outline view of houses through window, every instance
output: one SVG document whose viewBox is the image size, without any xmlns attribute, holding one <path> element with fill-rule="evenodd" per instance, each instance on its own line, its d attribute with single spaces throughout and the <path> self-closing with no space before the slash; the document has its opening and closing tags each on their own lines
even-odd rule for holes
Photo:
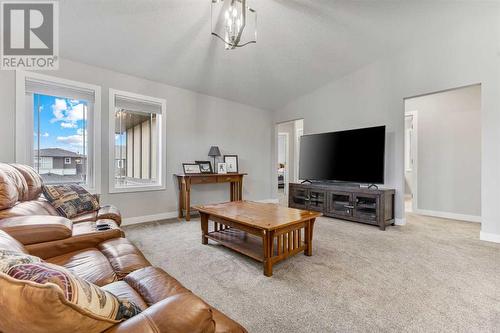
<svg viewBox="0 0 500 333">
<path fill-rule="evenodd" d="M 83 101 L 60 97 L 37 94 L 33 94 L 33 107 L 34 141 L 33 166 L 41 176 L 45 183 L 78 183 L 85 184 L 87 180 L 88 135 L 87 130 L 87 103 Z"/>
</svg>

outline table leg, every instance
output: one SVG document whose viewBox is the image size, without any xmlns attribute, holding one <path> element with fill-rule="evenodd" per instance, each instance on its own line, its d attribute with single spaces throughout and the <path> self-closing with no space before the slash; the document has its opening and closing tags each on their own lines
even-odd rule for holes
<svg viewBox="0 0 500 333">
<path fill-rule="evenodd" d="M 190 221 L 190 188 L 187 184 L 186 186 L 185 193 L 185 201 L 184 203 L 185 207 L 184 207 L 186 211 L 186 221 Z"/>
<path fill-rule="evenodd" d="M 242 177 L 241 175 L 240 180 L 238 183 L 238 200 L 243 200 L 242 196 L 243 180 L 243 175 Z"/>
<path fill-rule="evenodd" d="M 265 232 L 263 239 L 264 261 L 263 266 L 264 264 L 264 275 L 268 277 L 271 277 L 273 273 L 272 265 L 273 245 L 274 232 L 270 231 L 272 232 Z"/>
<path fill-rule="evenodd" d="M 230 182 L 230 202 L 235 201 L 234 195 L 235 191 L 235 184 L 234 182 Z"/>
<path fill-rule="evenodd" d="M 207 245 L 208 243 L 208 239 L 204 236 L 208 234 L 208 224 L 209 218 L 208 214 L 204 213 L 200 213 L 201 217 L 201 222 L 202 240 L 202 244 Z"/>
<path fill-rule="evenodd" d="M 179 180 L 179 203 L 178 214 L 178 218 L 181 219 L 183 218 L 183 207 L 184 195 L 183 186 L 181 180 Z"/>
<path fill-rule="evenodd" d="M 313 239 L 313 231 L 315 219 L 312 219 L 307 222 L 307 223 L 305 231 L 305 234 L 307 246 L 306 251 L 303 253 L 307 256 L 312 256 L 312 251 L 313 247 L 312 243 Z"/>
</svg>

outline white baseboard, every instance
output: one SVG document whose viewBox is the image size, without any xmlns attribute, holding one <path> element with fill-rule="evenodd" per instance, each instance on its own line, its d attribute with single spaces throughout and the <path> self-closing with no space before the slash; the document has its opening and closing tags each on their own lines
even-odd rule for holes
<svg viewBox="0 0 500 333">
<path fill-rule="evenodd" d="M 176 211 L 172 211 L 174 212 L 168 212 L 151 215 L 149 215 L 134 217 L 124 218 L 121 224 L 125 226 L 130 225 L 143 223 L 162 220 L 176 218 L 178 217 L 178 212 Z"/>
<path fill-rule="evenodd" d="M 399 226 L 406 225 L 406 219 L 404 218 L 396 218 L 395 221 L 395 225 L 401 225 Z"/>
<path fill-rule="evenodd" d="M 482 231 L 480 233 L 480 240 L 485 241 L 497 243 L 500 243 L 500 234 L 487 233 Z"/>
<path fill-rule="evenodd" d="M 277 199 L 270 199 L 254 200 L 250 200 L 253 201 L 263 203 L 272 203 L 277 204 L 279 203 L 279 199 L 275 198 Z"/>
<path fill-rule="evenodd" d="M 168 219 L 178 218 L 178 211 L 173 211 L 171 212 L 166 212 L 157 214 L 140 216 L 134 217 L 124 218 L 122 222 L 124 226 L 137 224 L 150 222 Z M 261 200 L 255 200 L 256 202 L 269 203 L 279 203 L 279 199 L 265 199 Z"/>
<path fill-rule="evenodd" d="M 435 217 L 457 220 L 468 222 L 481 223 L 481 216 L 470 215 L 445 212 L 436 211 L 419 209 L 415 209 L 414 208 L 413 213 L 420 215 L 430 216 Z"/>
</svg>

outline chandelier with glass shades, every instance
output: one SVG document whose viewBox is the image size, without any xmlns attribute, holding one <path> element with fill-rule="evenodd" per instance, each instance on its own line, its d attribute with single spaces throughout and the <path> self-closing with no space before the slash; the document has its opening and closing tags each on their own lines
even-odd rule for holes
<svg viewBox="0 0 500 333">
<path fill-rule="evenodd" d="M 244 46 L 252 43 L 256 43 L 257 31 L 257 14 L 255 10 L 246 5 L 246 0 L 212 0 L 212 14 L 211 18 L 212 24 L 212 34 L 224 42 L 226 50 L 230 50 Z"/>
</svg>

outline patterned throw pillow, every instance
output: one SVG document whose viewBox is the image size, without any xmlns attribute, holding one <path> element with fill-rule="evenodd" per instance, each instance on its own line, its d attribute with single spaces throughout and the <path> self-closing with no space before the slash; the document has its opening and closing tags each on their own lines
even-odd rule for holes
<svg viewBox="0 0 500 333">
<path fill-rule="evenodd" d="M 63 185 L 43 185 L 43 191 L 44 195 L 54 208 L 63 216 L 70 218 L 86 213 L 95 211 L 99 209 L 99 204 L 96 198 L 81 186 L 74 184 L 67 184 Z"/>
<path fill-rule="evenodd" d="M 119 321 L 129 318 L 141 312 L 140 308 L 132 302 L 119 299 L 109 292 L 103 290 L 97 286 L 73 275 L 70 271 L 62 267 L 48 263 L 42 262 L 35 262 L 33 263 L 22 263 L 8 267 L 10 265 L 4 265 L 7 269 L 2 271 L 13 278 L 19 280 L 30 281 L 41 284 L 52 283 L 58 286 L 62 291 L 66 300 L 100 318 L 105 319 Z M 24 260 L 19 259 L 21 263 Z"/>
<path fill-rule="evenodd" d="M 0 271 L 5 273 L 12 267 L 20 264 L 39 263 L 43 261 L 40 258 L 23 253 L 10 250 L 0 249 Z"/>
</svg>

